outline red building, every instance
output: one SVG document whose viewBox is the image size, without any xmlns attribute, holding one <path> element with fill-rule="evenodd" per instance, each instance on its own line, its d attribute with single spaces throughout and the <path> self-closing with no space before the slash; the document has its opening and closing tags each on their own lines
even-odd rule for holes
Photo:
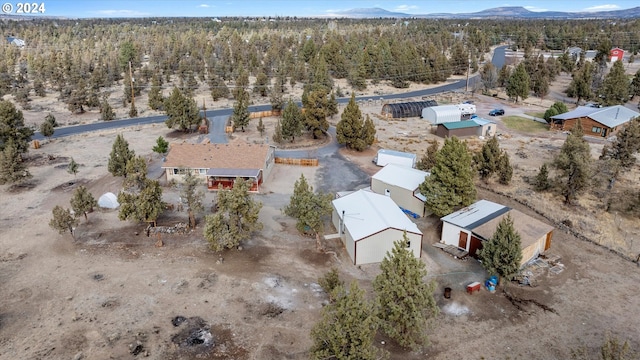
<svg viewBox="0 0 640 360">
<path fill-rule="evenodd" d="M 624 55 L 624 50 L 616 47 L 616 48 L 611 49 L 610 54 L 610 62 L 612 62 L 612 63 L 618 60 L 622 60 Z"/>
</svg>

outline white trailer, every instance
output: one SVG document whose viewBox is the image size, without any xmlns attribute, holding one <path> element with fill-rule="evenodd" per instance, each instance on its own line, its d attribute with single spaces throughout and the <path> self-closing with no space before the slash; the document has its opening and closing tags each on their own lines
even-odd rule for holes
<svg viewBox="0 0 640 360">
<path fill-rule="evenodd" d="M 473 104 L 469 104 L 463 103 L 457 105 L 460 110 L 461 111 L 463 116 L 467 115 L 471 115 L 476 114 L 476 106 Z"/>
<path fill-rule="evenodd" d="M 458 106 L 459 105 L 441 105 L 439 106 L 427 107 L 422 110 L 422 118 L 434 125 L 451 122 L 461 121 L 462 117 L 462 112 Z"/>
<path fill-rule="evenodd" d="M 385 166 L 390 163 L 408 167 L 414 168 L 417 160 L 416 154 L 409 153 L 391 150 L 385 149 L 379 149 L 377 154 L 373 161 L 376 165 L 381 167 Z"/>
</svg>

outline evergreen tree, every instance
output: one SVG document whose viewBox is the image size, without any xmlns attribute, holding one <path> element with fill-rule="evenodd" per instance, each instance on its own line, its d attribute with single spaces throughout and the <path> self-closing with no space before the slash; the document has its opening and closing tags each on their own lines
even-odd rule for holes
<svg viewBox="0 0 640 360">
<path fill-rule="evenodd" d="M 44 121 L 40 126 L 40 133 L 44 136 L 48 138 L 51 138 L 53 135 L 55 131 L 54 127 L 50 122 L 46 121 Z"/>
<path fill-rule="evenodd" d="M 75 238 L 74 233 L 74 227 L 78 225 L 78 220 L 72 216 L 70 209 L 65 209 L 58 205 L 56 205 L 52 211 L 53 216 L 49 223 L 50 227 L 62 234 L 67 231 L 71 234 L 72 238 L 76 239 Z"/>
<path fill-rule="evenodd" d="M 329 101 L 328 104 L 328 116 L 332 118 L 339 113 L 338 107 L 338 103 L 337 101 L 335 92 L 332 91 L 330 95 Z"/>
<path fill-rule="evenodd" d="M 153 180 L 145 179 L 145 184 L 143 188 L 138 194 L 122 191 L 118 195 L 118 201 L 120 204 L 120 208 L 118 216 L 120 220 L 129 220 L 141 222 L 152 222 L 154 226 L 159 215 L 163 212 L 165 204 L 162 200 L 162 188 L 157 180 Z"/>
<path fill-rule="evenodd" d="M 318 283 L 328 296 L 331 303 L 334 303 L 336 299 L 334 296 L 336 293 L 336 289 L 340 288 L 344 288 L 344 282 L 340 279 L 338 271 L 335 267 L 332 267 L 330 271 L 322 277 L 318 279 Z"/>
<path fill-rule="evenodd" d="M 157 110 L 162 110 L 164 103 L 164 98 L 162 92 L 162 79 L 160 75 L 156 73 L 153 77 L 151 87 L 149 91 L 148 98 L 148 105 L 150 109 Z"/>
<path fill-rule="evenodd" d="M 360 289 L 355 280 L 351 285 L 349 291 L 345 291 L 340 285 L 333 291 L 337 294 L 335 302 L 324 307 L 321 320 L 311 329 L 311 336 L 313 343 L 310 353 L 312 359 L 352 359 L 369 360 L 385 358 L 389 355 L 374 347 L 373 342 L 378 326 L 373 306 L 366 301 L 364 291 Z"/>
<path fill-rule="evenodd" d="M 193 125 L 198 125 L 201 121 L 201 117 L 196 103 L 194 99 L 186 97 L 181 93 L 179 89 L 174 87 L 174 88 L 170 96 L 165 100 L 164 107 L 168 118 L 165 122 L 168 128 L 178 127 L 179 131 L 184 131 L 191 130 Z"/>
<path fill-rule="evenodd" d="M 129 145 L 128 143 L 121 134 L 118 134 L 112 146 L 112 149 L 108 163 L 108 171 L 114 176 L 126 176 L 126 168 L 127 162 L 135 156 L 135 152 L 129 149 Z"/>
<path fill-rule="evenodd" d="M 259 120 L 258 124 L 256 128 L 260 134 L 261 137 L 265 135 L 264 134 L 266 130 L 266 128 L 263 122 L 262 117 L 260 117 Z"/>
<path fill-rule="evenodd" d="M 576 199 L 578 195 L 588 187 L 591 174 L 591 157 L 589 144 L 584 140 L 582 127 L 580 119 L 578 120 L 567 137 L 559 153 L 554 160 L 553 165 L 559 171 L 558 182 L 560 185 L 561 192 L 565 199 L 565 204 L 570 204 Z"/>
<path fill-rule="evenodd" d="M 512 217 L 508 214 L 499 223 L 495 232 L 489 240 L 483 243 L 483 247 L 478 253 L 478 257 L 486 271 L 490 274 L 495 274 L 510 281 L 519 271 L 522 258 L 521 237 L 519 233 L 515 230 Z"/>
<path fill-rule="evenodd" d="M 169 142 L 165 140 L 162 136 L 159 136 L 156 141 L 156 145 L 152 148 L 152 151 L 157 153 L 161 155 L 166 154 L 169 148 Z"/>
<path fill-rule="evenodd" d="M 230 91 L 223 79 L 214 75 L 209 84 L 211 97 L 212 97 L 213 101 L 217 101 L 222 98 L 228 98 L 230 94 Z"/>
<path fill-rule="evenodd" d="M 420 193 L 426 197 L 425 207 L 437 216 L 443 216 L 453 212 L 456 207 L 462 207 L 467 206 L 475 201 L 476 193 L 476 189 L 473 181 L 472 158 L 466 144 L 454 136 L 446 139 L 442 148 L 436 155 L 436 163 L 431 169 L 430 174 L 419 187 Z"/>
<path fill-rule="evenodd" d="M 231 190 L 225 190 L 221 187 L 218 191 L 218 209 L 213 215 L 208 215 L 205 219 L 204 236 L 214 251 L 221 251 L 226 248 L 230 249 L 238 246 L 241 242 L 250 238 L 255 231 L 261 230 L 263 225 L 258 218 L 259 212 L 262 207 L 262 203 L 256 201 L 249 195 L 249 191 L 251 184 L 251 180 L 244 180 L 237 177 Z"/>
<path fill-rule="evenodd" d="M 55 116 L 50 113 L 45 117 L 45 122 L 47 122 L 51 124 L 54 128 L 59 126 L 59 125 L 56 120 Z"/>
<path fill-rule="evenodd" d="M 494 136 L 483 144 L 482 150 L 474 155 L 474 161 L 478 172 L 483 180 L 487 181 L 498 169 L 498 165 L 501 154 L 501 150 L 496 136 Z"/>
<path fill-rule="evenodd" d="M 128 160 L 125 166 L 125 178 L 123 182 L 123 187 L 128 191 L 134 191 L 134 192 L 142 190 L 146 186 L 147 172 L 147 164 L 145 158 L 142 156 L 134 156 Z"/>
<path fill-rule="evenodd" d="M 204 209 L 202 202 L 205 194 L 198 188 L 202 186 L 202 180 L 190 171 L 184 176 L 184 180 L 180 194 L 182 201 L 186 204 L 189 217 L 189 225 L 192 230 L 196 225 L 195 213 L 200 212 Z"/>
<path fill-rule="evenodd" d="M 67 172 L 70 174 L 74 175 L 75 178 L 77 174 L 79 169 L 79 164 L 71 157 L 70 161 L 67 167 Z"/>
<path fill-rule="evenodd" d="M 361 111 L 355 100 L 355 93 L 353 93 L 349 102 L 346 106 L 336 127 L 336 134 L 338 143 L 346 145 L 347 148 L 362 151 L 366 147 L 361 136 L 364 123 Z"/>
<path fill-rule="evenodd" d="M 629 94 L 630 94 L 632 99 L 636 96 L 640 96 L 640 68 L 635 74 L 632 80 L 630 85 Z"/>
<path fill-rule="evenodd" d="M 551 186 L 551 184 L 549 180 L 549 174 L 547 164 L 545 163 L 540 168 L 538 173 L 535 178 L 534 187 L 536 191 L 543 191 L 548 190 Z"/>
<path fill-rule="evenodd" d="M 424 171 L 428 171 L 435 165 L 436 161 L 436 155 L 439 148 L 439 144 L 437 140 L 429 140 L 429 145 L 425 153 L 421 158 L 416 164 L 416 168 Z"/>
<path fill-rule="evenodd" d="M 28 171 L 20 153 L 11 140 L 8 144 L 5 144 L 4 148 L 0 153 L 0 185 L 9 184 L 20 183 L 31 178 L 32 176 L 29 171 Z"/>
<path fill-rule="evenodd" d="M 498 174 L 498 179 L 500 184 L 507 185 L 509 184 L 512 178 L 513 174 L 513 169 L 510 163 L 509 155 L 503 150 L 498 160 L 498 166 L 497 170 Z"/>
<path fill-rule="evenodd" d="M 22 111 L 16 109 L 12 102 L 4 100 L 0 100 L 0 150 L 3 150 L 11 142 L 20 156 L 21 155 L 27 152 L 29 147 L 29 143 L 34 132 L 31 128 L 27 127 L 24 122 L 24 117 Z"/>
<path fill-rule="evenodd" d="M 272 111 L 273 111 L 277 113 L 281 111 L 284 107 L 283 93 L 280 88 L 279 86 L 273 86 L 270 93 L 270 100 Z"/>
<path fill-rule="evenodd" d="M 71 207 L 76 217 L 80 216 L 81 214 L 84 215 L 86 221 L 88 221 L 87 213 L 92 212 L 94 208 L 98 205 L 96 200 L 86 187 L 80 186 L 76 188 L 70 201 Z"/>
<path fill-rule="evenodd" d="M 266 97 L 269 91 L 268 85 L 269 81 L 269 79 L 265 73 L 264 72 L 260 72 L 256 77 L 256 81 L 254 85 L 253 92 L 260 95 L 262 97 Z"/>
<path fill-rule="evenodd" d="M 636 162 L 635 154 L 640 151 L 640 117 L 636 117 L 626 124 L 626 125 L 617 135 L 611 146 L 607 145 L 604 146 L 601 159 L 613 159 L 618 161 L 623 168 L 630 169 Z"/>
<path fill-rule="evenodd" d="M 512 98 L 514 98 L 517 103 L 519 98 L 525 99 L 528 97 L 530 89 L 530 82 L 531 82 L 529 74 L 526 71 L 524 64 L 520 63 L 515 69 L 507 81 L 506 90 L 507 95 Z"/>
<path fill-rule="evenodd" d="M 507 64 L 505 63 L 500 70 L 498 74 L 498 85 L 503 88 L 507 86 L 509 79 L 511 75 L 511 70 Z"/>
<path fill-rule="evenodd" d="M 365 148 L 370 146 L 375 142 L 376 136 L 376 130 L 373 121 L 368 114 L 365 117 L 365 119 L 362 131 L 362 135 L 361 135 Z"/>
<path fill-rule="evenodd" d="M 314 193 L 313 187 L 308 184 L 303 174 L 295 183 L 293 195 L 290 198 L 290 203 L 282 210 L 286 215 L 297 219 L 296 227 L 299 232 L 304 233 L 314 232 L 315 234 L 321 233 L 323 225 L 322 218 L 330 214 L 332 210 L 331 201 L 334 197 L 330 194 Z"/>
<path fill-rule="evenodd" d="M 304 126 L 303 119 L 303 115 L 301 111 L 298 106 L 294 103 L 292 99 L 290 98 L 282 114 L 281 126 L 282 136 L 284 140 L 289 140 L 294 143 L 295 137 L 301 135 Z"/>
<path fill-rule="evenodd" d="M 231 117 L 233 124 L 234 132 L 237 128 L 241 128 L 242 132 L 246 131 L 245 130 L 245 126 L 249 125 L 250 118 L 250 114 L 248 109 L 248 105 L 249 95 L 245 92 L 243 88 L 239 88 L 236 93 L 236 100 Z"/>
<path fill-rule="evenodd" d="M 109 121 L 115 119 L 115 113 L 112 108 L 108 101 L 108 97 L 106 95 L 100 105 L 101 120 L 105 121 Z"/>
<path fill-rule="evenodd" d="M 284 141 L 284 137 L 282 131 L 282 129 L 281 120 L 278 120 L 275 126 L 274 133 L 272 137 L 272 140 L 277 143 L 281 145 Z"/>
<path fill-rule="evenodd" d="M 328 110 L 328 90 L 316 90 L 310 92 L 305 103 L 305 120 L 307 129 L 313 134 L 313 138 L 317 139 L 324 136 L 329 127 L 329 124 L 327 120 Z"/>
<path fill-rule="evenodd" d="M 592 88 L 591 90 L 592 76 L 593 68 L 590 62 L 586 62 L 585 64 L 572 74 L 572 80 L 568 87 L 566 91 L 567 96 L 577 98 L 577 103 L 579 103 L 581 99 L 589 99 L 592 95 Z"/>
<path fill-rule="evenodd" d="M 426 284 L 425 279 L 427 273 L 424 262 L 414 256 L 413 252 L 409 248 L 406 232 L 401 240 L 394 242 L 394 249 L 387 253 L 380 266 L 382 272 L 374 279 L 373 286 L 376 293 L 376 300 L 378 316 L 381 321 L 381 328 L 385 334 L 396 341 L 399 345 L 416 350 L 428 343 L 426 333 L 431 321 L 438 315 L 438 307 L 433 296 L 436 284 L 432 281 Z"/>
<path fill-rule="evenodd" d="M 548 122 L 546 123 L 551 123 L 551 117 L 568 112 L 568 109 L 566 105 L 562 102 L 555 102 L 550 108 L 546 110 L 543 116 L 543 118 Z"/>
<path fill-rule="evenodd" d="M 604 81 L 600 89 L 600 98 L 602 98 L 605 105 L 608 106 L 622 104 L 626 103 L 629 99 L 630 82 L 625 72 L 622 60 L 617 60 L 613 65 L 609 73 L 605 76 Z"/>
</svg>

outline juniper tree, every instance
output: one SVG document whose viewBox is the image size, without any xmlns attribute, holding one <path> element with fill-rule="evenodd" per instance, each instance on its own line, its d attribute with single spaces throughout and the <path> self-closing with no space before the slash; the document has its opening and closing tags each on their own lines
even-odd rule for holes
<svg viewBox="0 0 640 360">
<path fill-rule="evenodd" d="M 159 136 L 156 141 L 156 144 L 153 146 L 152 151 L 161 155 L 166 154 L 169 148 L 169 142 L 165 140 L 162 136 Z"/>
<path fill-rule="evenodd" d="M 162 110 L 164 103 L 164 98 L 162 92 L 162 77 L 158 74 L 153 74 L 152 81 L 148 96 L 148 105 L 150 109 L 157 110 Z"/>
<path fill-rule="evenodd" d="M 488 141 L 484 143 L 481 150 L 473 156 L 474 162 L 481 179 L 487 181 L 498 169 L 498 165 L 501 154 L 501 150 L 496 136 L 492 136 Z"/>
<path fill-rule="evenodd" d="M 283 140 L 289 140 L 294 143 L 296 136 L 300 136 L 304 127 L 304 116 L 298 106 L 294 102 L 291 98 L 290 98 L 282 113 L 281 128 Z"/>
<path fill-rule="evenodd" d="M 356 281 L 352 282 L 348 291 L 339 285 L 334 291 L 336 297 L 335 302 L 328 305 L 323 308 L 321 320 L 311 329 L 311 336 L 313 344 L 310 350 L 311 359 L 354 359 L 367 360 L 380 359 L 388 357 L 387 353 L 375 347 L 373 343 L 378 326 L 373 306 L 366 301 L 364 291 L 360 289 Z"/>
<path fill-rule="evenodd" d="M 308 184 L 303 174 L 301 174 L 300 178 L 295 182 L 293 195 L 290 198 L 290 203 L 282 210 L 286 215 L 297 219 L 296 227 L 299 232 L 304 233 L 311 231 L 317 234 L 321 232 L 323 224 L 322 218 L 330 214 L 332 210 L 331 201 L 333 197 L 331 194 L 314 193 L 313 187 Z"/>
<path fill-rule="evenodd" d="M 8 144 L 5 144 L 4 149 L 0 153 L 0 184 L 10 184 L 19 183 L 29 179 L 32 177 L 25 164 L 20 153 L 11 139 Z"/>
<path fill-rule="evenodd" d="M 313 90 L 308 93 L 306 99 L 303 99 L 303 103 L 305 108 L 305 122 L 306 128 L 312 133 L 314 140 L 324 136 L 329 127 L 329 124 L 327 120 L 328 112 L 328 90 L 325 90 L 323 87 L 316 90 Z"/>
<path fill-rule="evenodd" d="M 480 77 L 485 90 L 488 91 L 495 88 L 498 83 L 498 73 L 496 68 L 491 62 L 487 62 L 481 69 Z"/>
<path fill-rule="evenodd" d="M 59 126 L 59 125 L 56 120 L 55 116 L 50 113 L 46 116 L 45 117 L 45 122 L 47 122 L 51 124 L 54 128 Z"/>
<path fill-rule="evenodd" d="M 243 241 L 251 237 L 254 232 L 261 230 L 263 225 L 258 218 L 259 212 L 262 207 L 262 202 L 257 202 L 250 196 L 249 191 L 251 184 L 251 180 L 244 180 L 241 178 L 236 178 L 233 188 L 229 190 L 224 190 L 221 185 L 218 191 L 217 211 L 213 214 L 206 217 L 203 233 L 205 238 L 209 243 L 211 248 L 215 251 L 221 251 L 226 248 L 230 249 L 236 247 Z"/>
<path fill-rule="evenodd" d="M 52 123 L 47 121 L 44 121 L 40 126 L 39 130 L 42 135 L 48 138 L 52 138 L 50 137 L 54 135 L 55 129 Z"/>
<path fill-rule="evenodd" d="M 416 168 L 424 171 L 428 171 L 435 165 L 436 159 L 436 155 L 439 148 L 439 144 L 437 140 L 429 140 L 429 145 L 425 153 L 416 164 Z"/>
<path fill-rule="evenodd" d="M 74 212 L 76 217 L 80 216 L 81 214 L 84 215 L 86 221 L 88 220 L 87 213 L 92 212 L 94 208 L 98 205 L 96 200 L 86 187 L 80 186 L 75 189 L 70 202 L 71 207 Z"/>
<path fill-rule="evenodd" d="M 518 272 L 520 268 L 522 258 L 521 237 L 514 227 L 513 220 L 508 213 L 498 224 L 496 230 L 490 239 L 483 243 L 483 247 L 478 253 L 478 257 L 481 262 L 484 269 L 490 274 L 495 274 L 510 281 Z"/>
<path fill-rule="evenodd" d="M 262 117 L 260 117 L 256 128 L 260 134 L 261 137 L 264 136 L 266 129 L 265 125 L 264 125 Z"/>
<path fill-rule="evenodd" d="M 248 109 L 249 95 L 243 88 L 236 89 L 236 101 L 233 108 L 233 112 L 231 116 L 234 131 L 239 127 L 244 133 L 245 127 L 249 124 L 250 118 L 250 114 Z"/>
<path fill-rule="evenodd" d="M 22 111 L 16 109 L 12 102 L 4 100 L 0 100 L 0 150 L 3 150 L 11 142 L 20 155 L 26 153 L 29 147 L 29 143 L 34 132 L 31 128 L 27 127 L 24 122 L 24 117 Z"/>
<path fill-rule="evenodd" d="M 190 171 L 188 171 L 184 178 L 182 185 L 182 189 L 180 193 L 180 196 L 183 202 L 186 203 L 189 220 L 189 225 L 191 229 L 195 228 L 196 222 L 195 214 L 202 211 L 204 208 L 202 202 L 204 194 L 199 188 L 203 185 L 201 179 L 196 175 Z"/>
<path fill-rule="evenodd" d="M 281 120 L 278 120 L 275 126 L 274 133 L 272 136 L 272 140 L 277 143 L 280 144 L 284 142 L 284 137 L 282 131 L 282 129 Z"/>
<path fill-rule="evenodd" d="M 524 100 L 528 97 L 530 89 L 530 84 L 531 80 L 529 74 L 527 73 L 523 63 L 519 63 L 516 67 L 513 72 L 508 79 L 506 87 L 506 92 L 509 97 L 514 98 L 517 103 L 519 98 Z"/>
<path fill-rule="evenodd" d="M 347 148 L 362 151 L 372 144 L 375 138 L 375 127 L 369 117 L 365 120 L 362 115 L 361 111 L 355 100 L 355 93 L 352 93 L 351 99 L 345 108 L 341 116 L 341 120 L 337 123 L 336 130 L 337 140 L 339 144 L 344 144 Z"/>
<path fill-rule="evenodd" d="M 71 157 L 70 161 L 67 167 L 67 172 L 74 175 L 75 178 L 76 176 L 79 168 L 79 164 Z"/>
<path fill-rule="evenodd" d="M 635 96 L 640 96 L 640 68 L 635 74 L 631 82 L 629 92 L 632 100 Z"/>
<path fill-rule="evenodd" d="M 155 227 L 158 216 L 164 211 L 165 204 L 162 200 L 162 188 L 157 180 L 153 180 L 145 179 L 143 189 L 138 193 L 134 193 L 123 191 L 119 193 L 117 198 L 120 208 L 118 216 L 120 220 L 130 220 L 140 222 L 152 222 Z"/>
<path fill-rule="evenodd" d="M 224 80 L 217 76 L 215 76 L 209 81 L 210 93 L 213 101 L 217 101 L 222 98 L 225 98 L 229 97 L 230 93 L 229 89 L 225 83 Z"/>
<path fill-rule="evenodd" d="M 129 149 L 129 145 L 128 143 L 121 134 L 118 134 L 112 146 L 112 149 L 108 163 L 108 171 L 114 176 L 122 176 L 126 177 L 126 168 L 127 162 L 135 156 L 135 152 Z"/>
<path fill-rule="evenodd" d="M 568 112 L 567 106 L 562 102 L 555 102 L 550 108 L 546 110 L 543 116 L 543 118 L 548 122 L 546 123 L 551 123 L 551 117 L 557 115 L 562 114 Z"/>
<path fill-rule="evenodd" d="M 381 272 L 374 280 L 373 285 L 376 295 L 376 303 L 378 316 L 381 321 L 380 327 L 384 333 L 402 346 L 416 350 L 428 343 L 426 332 L 432 321 L 438 314 L 438 307 L 433 296 L 436 284 L 432 281 L 427 283 L 425 279 L 427 273 L 424 262 L 415 257 L 408 244 L 408 238 L 405 231 L 402 240 L 395 241 L 393 249 L 387 253 L 380 266 Z"/>
<path fill-rule="evenodd" d="M 537 191 L 543 191 L 548 190 L 551 186 L 547 164 L 545 162 L 540 168 L 538 173 L 535 178 L 534 183 L 534 189 Z"/>
<path fill-rule="evenodd" d="M 617 60 L 613 65 L 610 71 L 605 77 L 602 85 L 599 90 L 599 94 L 604 104 L 608 106 L 627 103 L 629 99 L 630 82 L 625 72 L 622 60 Z"/>
<path fill-rule="evenodd" d="M 561 148 L 560 152 L 555 158 L 553 162 L 554 167 L 558 172 L 557 184 L 558 182 L 561 192 L 565 199 L 565 204 L 571 204 L 577 197 L 582 192 L 589 186 L 589 181 L 591 174 L 591 165 L 592 161 L 591 157 L 589 144 L 584 140 L 582 127 L 580 119 L 578 120 L 567 137 Z"/>
<path fill-rule="evenodd" d="M 112 108 L 108 101 L 108 97 L 107 99 L 106 95 L 100 105 L 100 108 L 101 120 L 105 121 L 109 121 L 115 119 L 115 113 Z"/>
<path fill-rule="evenodd" d="M 472 158 L 466 144 L 454 136 L 446 139 L 442 148 L 437 152 L 435 165 L 431 169 L 430 174 L 419 187 L 420 193 L 426 197 L 425 207 L 437 216 L 443 216 L 453 212 L 456 207 L 462 207 L 467 206 L 475 201 L 476 193 L 476 189 L 473 181 Z"/>
<path fill-rule="evenodd" d="M 330 302 L 334 303 L 336 299 L 334 295 L 336 294 L 336 289 L 340 287 L 344 289 L 344 281 L 341 280 L 338 271 L 335 267 L 332 267 L 331 270 L 322 277 L 318 279 L 318 285 L 328 294 Z"/>
<path fill-rule="evenodd" d="M 56 205 L 51 212 L 53 216 L 49 223 L 49 226 L 61 234 L 68 231 L 75 240 L 74 231 L 74 227 L 78 225 L 78 220 L 72 215 L 70 209 L 65 209 L 58 205 Z"/>
<path fill-rule="evenodd" d="M 176 127 L 181 131 L 191 130 L 193 125 L 198 125 L 201 121 L 199 110 L 194 99 L 183 95 L 179 89 L 174 87 L 174 88 L 171 94 L 164 102 L 164 106 L 167 117 L 165 123 L 169 129 Z"/>
<path fill-rule="evenodd" d="M 253 91 L 254 93 L 258 94 L 262 97 L 266 97 L 268 93 L 269 88 L 268 87 L 269 79 L 265 73 L 260 71 L 256 77 L 256 80 L 254 84 Z"/>
<path fill-rule="evenodd" d="M 615 140 L 611 145 L 607 144 L 603 147 L 601 159 L 610 159 L 617 160 L 623 168 L 630 169 L 635 164 L 636 160 L 635 154 L 640 151 L 640 117 L 636 117 L 627 123 L 623 129 L 618 133 Z"/>
<path fill-rule="evenodd" d="M 123 187 L 128 191 L 134 191 L 134 192 L 142 190 L 146 186 L 145 182 L 147 178 L 147 162 L 143 156 L 135 156 L 128 160 L 125 169 L 125 178 L 123 182 Z"/>
<path fill-rule="evenodd" d="M 503 151 L 498 159 L 497 169 L 498 175 L 498 180 L 500 184 L 507 185 L 509 184 L 512 178 L 513 174 L 513 168 L 510 163 L 509 156 L 505 151 Z"/>
</svg>

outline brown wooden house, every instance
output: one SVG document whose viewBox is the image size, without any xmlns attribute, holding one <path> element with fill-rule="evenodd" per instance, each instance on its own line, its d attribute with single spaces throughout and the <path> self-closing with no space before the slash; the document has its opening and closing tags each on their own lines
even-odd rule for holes
<svg viewBox="0 0 640 360">
<path fill-rule="evenodd" d="M 274 147 L 266 144 L 250 144 L 246 143 L 226 144 L 216 144 L 206 143 L 200 144 L 176 143 L 171 145 L 165 161 L 162 166 L 165 171 L 167 180 L 182 181 L 185 174 L 190 171 L 206 180 L 208 190 L 217 190 L 221 184 L 225 189 L 232 188 L 236 178 L 252 180 L 251 192 L 257 192 L 273 167 L 274 161 Z"/>
<path fill-rule="evenodd" d="M 585 135 L 603 137 L 607 137 L 615 135 L 625 123 L 636 117 L 640 116 L 640 114 L 621 105 L 600 108 L 580 106 L 571 111 L 551 117 L 551 128 L 564 131 L 570 131 L 580 118 Z"/>
</svg>

